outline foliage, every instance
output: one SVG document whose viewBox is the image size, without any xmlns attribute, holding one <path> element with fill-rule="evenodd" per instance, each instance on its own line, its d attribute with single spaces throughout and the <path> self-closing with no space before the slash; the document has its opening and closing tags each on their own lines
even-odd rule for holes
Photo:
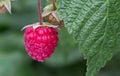
<svg viewBox="0 0 120 76">
<path fill-rule="evenodd" d="M 68 30 L 69 33 L 72 34 L 79 43 L 79 47 L 82 52 L 83 52 L 85 60 L 86 58 L 87 60 L 87 71 L 86 76 L 95 76 L 100 69 L 101 67 L 105 66 L 106 62 L 111 59 L 113 55 L 120 47 L 119 43 L 120 43 L 120 5 L 120 1 L 118 0 L 59 0 L 58 3 L 59 12 L 61 19 L 63 19 L 65 22 L 65 26 Z"/>
</svg>

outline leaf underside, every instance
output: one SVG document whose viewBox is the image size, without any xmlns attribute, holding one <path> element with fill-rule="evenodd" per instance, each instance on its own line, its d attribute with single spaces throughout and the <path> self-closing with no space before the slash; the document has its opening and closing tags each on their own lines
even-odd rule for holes
<svg viewBox="0 0 120 76">
<path fill-rule="evenodd" d="M 96 75 L 102 67 L 104 67 L 107 61 L 111 59 L 114 53 L 120 48 L 119 43 L 120 45 L 120 0 L 58 0 L 58 10 L 60 17 L 60 18 L 64 20 L 65 26 L 67 28 L 69 33 L 72 34 L 79 43 L 80 51 L 82 51 L 84 55 L 84 58 L 87 59 L 87 71 L 86 76 L 96 76 Z"/>
</svg>

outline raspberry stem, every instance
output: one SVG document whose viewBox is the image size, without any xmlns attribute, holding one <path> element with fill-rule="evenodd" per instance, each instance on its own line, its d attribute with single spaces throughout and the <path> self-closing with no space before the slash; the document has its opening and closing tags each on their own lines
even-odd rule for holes
<svg viewBox="0 0 120 76">
<path fill-rule="evenodd" d="M 43 25 L 42 16 L 42 14 L 41 11 L 42 13 L 41 8 L 41 0 L 38 0 L 38 13 L 40 25 Z"/>
<path fill-rule="evenodd" d="M 56 10 L 56 5 L 55 4 L 56 0 L 52 0 L 53 6 L 53 10 Z"/>
</svg>

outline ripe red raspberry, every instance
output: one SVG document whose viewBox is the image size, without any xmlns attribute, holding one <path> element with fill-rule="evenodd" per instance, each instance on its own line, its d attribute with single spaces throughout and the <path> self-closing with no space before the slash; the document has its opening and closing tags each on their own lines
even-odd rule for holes
<svg viewBox="0 0 120 76">
<path fill-rule="evenodd" d="M 31 55 L 32 59 L 42 62 L 47 59 L 50 58 L 50 57 L 53 53 L 55 49 L 56 45 L 57 47 L 58 41 L 58 33 L 57 29 L 56 29 L 52 27 L 42 26 L 38 27 L 35 29 L 34 30 L 33 26 L 29 26 L 31 27 L 27 27 L 25 30 L 24 37 L 24 41 L 26 49 L 30 57 Z"/>
</svg>

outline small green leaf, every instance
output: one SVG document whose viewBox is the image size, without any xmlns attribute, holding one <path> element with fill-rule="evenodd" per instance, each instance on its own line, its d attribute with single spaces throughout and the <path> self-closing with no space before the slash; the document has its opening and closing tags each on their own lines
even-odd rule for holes
<svg viewBox="0 0 120 76">
<path fill-rule="evenodd" d="M 105 66 L 106 62 L 111 59 L 113 55 L 120 47 L 120 9 L 120 0 L 59 0 L 58 3 L 58 8 L 59 14 L 61 19 L 63 19 L 65 23 L 65 27 L 67 28 L 69 33 L 71 34 L 78 40 L 79 44 L 80 51 L 82 51 L 84 55 L 84 58 L 87 59 L 87 71 L 86 76 L 94 76 L 98 73 L 101 68 Z"/>
</svg>

